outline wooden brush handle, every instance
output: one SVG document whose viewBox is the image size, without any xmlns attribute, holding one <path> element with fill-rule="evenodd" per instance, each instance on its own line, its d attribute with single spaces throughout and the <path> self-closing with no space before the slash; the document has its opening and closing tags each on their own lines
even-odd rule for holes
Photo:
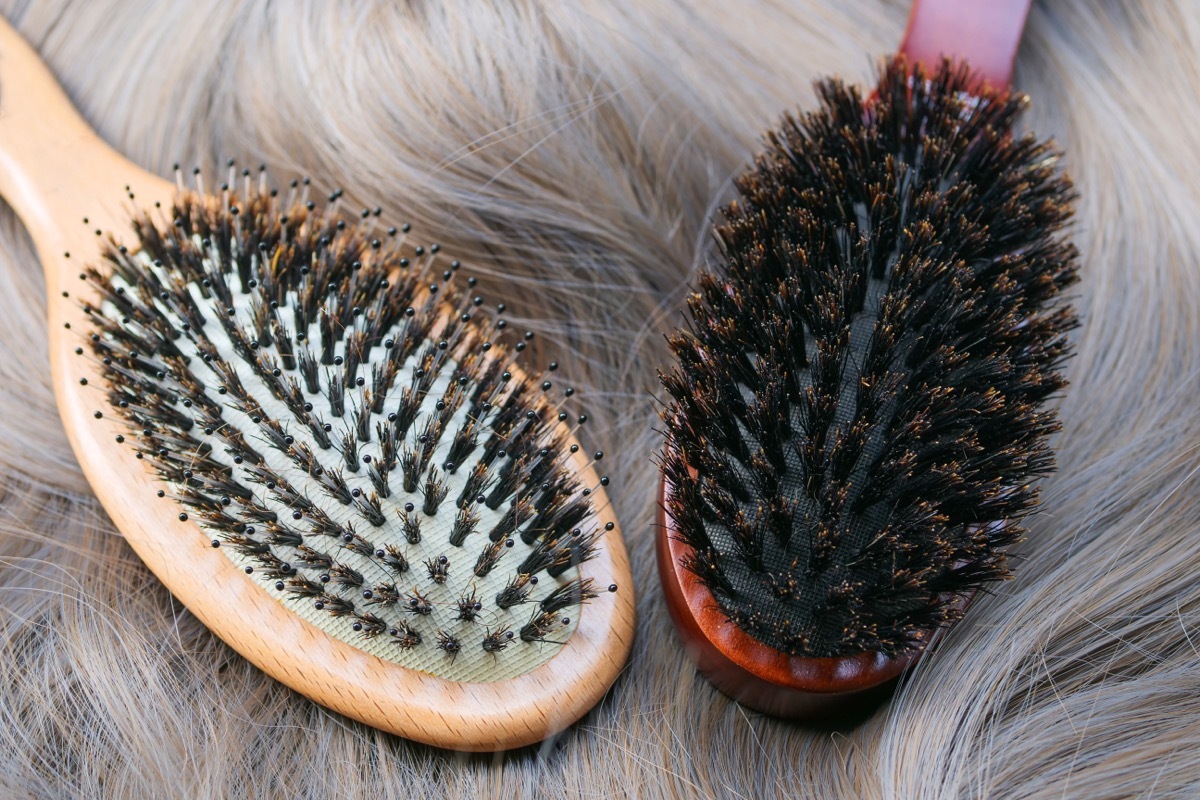
<svg viewBox="0 0 1200 800">
<path fill-rule="evenodd" d="M 1008 86 L 1025 22 L 1032 0 L 914 0 L 900 52 L 911 61 L 933 66 L 943 57 L 965 60 L 985 82 L 997 88 Z"/>
<path fill-rule="evenodd" d="M 36 52 L 8 22 L 0 18 L 0 193 L 16 211 L 34 239 L 52 291 L 65 284 L 63 272 L 70 274 L 79 271 L 62 254 L 73 250 L 90 255 L 95 251 L 94 230 L 115 231 L 127 229 L 129 215 L 122 206 L 127 197 L 124 187 L 128 185 L 138 191 L 141 206 L 171 198 L 173 185 L 139 168 L 105 143 L 75 109 L 63 89 Z"/>
</svg>

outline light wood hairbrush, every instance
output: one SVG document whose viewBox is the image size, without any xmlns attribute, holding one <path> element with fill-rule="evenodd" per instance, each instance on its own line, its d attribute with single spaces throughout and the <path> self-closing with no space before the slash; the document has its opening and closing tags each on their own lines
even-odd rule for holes
<svg viewBox="0 0 1200 800">
<path fill-rule="evenodd" d="M 0 21 L 0 191 L 27 225 L 46 273 L 52 378 L 63 423 L 85 474 L 108 514 L 143 561 L 202 623 L 265 672 L 323 705 L 378 728 L 429 744 L 463 750 L 499 750 L 535 743 L 571 725 L 604 695 L 625 663 L 633 636 L 633 594 L 627 558 L 597 466 L 602 454 L 584 452 L 573 435 L 584 417 L 564 410 L 570 402 L 552 367 L 535 378 L 515 364 L 525 340 L 482 306 L 446 255 L 405 241 L 404 230 L 384 229 L 375 211 L 343 215 L 338 191 L 319 208 L 305 184 L 277 197 L 261 175 L 242 171 L 211 195 L 150 174 L 111 149 L 85 123 L 35 52 L 8 24 Z"/>
</svg>

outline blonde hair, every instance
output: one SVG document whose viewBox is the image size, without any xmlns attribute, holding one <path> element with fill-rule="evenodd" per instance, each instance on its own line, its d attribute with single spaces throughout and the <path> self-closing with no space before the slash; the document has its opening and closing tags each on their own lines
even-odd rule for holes
<svg viewBox="0 0 1200 800">
<path fill-rule="evenodd" d="M 673 638 L 652 567 L 656 367 L 667 363 L 661 334 L 675 323 L 691 271 L 704 259 L 711 213 L 778 114 L 812 102 L 811 80 L 827 73 L 869 79 L 874 57 L 895 49 L 907 10 L 901 0 L 783 0 L 747 5 L 701 0 L 474 3 L 166 2 L 4 3 L 103 135 L 134 160 L 165 175 L 175 160 L 211 168 L 226 157 L 270 164 L 279 182 L 299 172 L 404 222 L 470 264 L 491 298 L 506 302 L 541 339 L 538 358 L 559 360 L 589 406 L 588 443 L 607 451 L 615 501 L 635 563 L 640 633 L 629 668 L 602 705 L 567 735 L 528 754 L 470 757 L 423 749 L 337 717 L 257 673 L 180 607 L 133 556 L 92 499 L 58 423 L 46 365 L 41 275 L 31 248 L 10 212 L 0 216 L 0 413 L 7 422 L 0 453 L 0 796 L 230 796 L 670 796 L 878 798 L 1194 796 L 1200 792 L 1200 709 L 1197 467 L 1200 309 L 1200 12 L 1188 0 L 1058 0 L 1034 6 L 1014 82 L 1034 99 L 1025 127 L 1058 138 L 1081 196 L 1073 235 L 1083 254 L 1083 280 L 1074 298 L 1083 315 L 1056 445 L 1061 471 L 1044 485 L 1045 511 L 1033 519 L 1015 580 L 996 587 L 907 679 L 895 699 L 856 727 L 837 731 L 785 724 L 740 709 L 697 678 Z"/>
</svg>

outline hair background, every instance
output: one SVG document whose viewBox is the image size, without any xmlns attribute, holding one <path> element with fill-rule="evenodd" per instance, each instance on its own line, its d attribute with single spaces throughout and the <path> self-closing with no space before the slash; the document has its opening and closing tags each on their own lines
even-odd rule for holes
<svg viewBox="0 0 1200 800">
<path fill-rule="evenodd" d="M 7 207 L 0 215 L 0 750 L 0 797 L 611 797 L 1016 798 L 1200 796 L 1200 506 L 1193 474 L 1200 464 L 1200 225 L 1200 9 L 1193 0 L 1039 0 L 1031 15 L 1014 82 L 1034 99 L 1024 127 L 1058 139 L 1081 197 L 1073 233 L 1084 257 L 1076 300 L 1083 317 L 1058 439 L 1059 473 L 1044 484 L 1045 512 L 1032 519 L 1016 580 L 996 587 L 909 677 L 898 697 L 855 729 L 832 733 L 784 724 L 738 708 L 697 677 L 675 643 L 653 570 L 655 368 L 666 363 L 662 333 L 677 321 L 691 271 L 704 258 L 709 215 L 782 111 L 812 105 L 811 80 L 829 73 L 869 81 L 875 58 L 896 49 L 908 10 L 904 0 L 586 0 L 500 3 L 128 0 L 7 0 L 0 8 L 29 37 L 103 136 L 136 162 L 165 175 L 174 161 L 212 168 L 226 157 L 269 164 L 277 183 L 302 172 L 436 241 L 480 274 L 490 301 L 506 301 L 577 384 L 591 419 L 584 442 L 607 451 L 614 499 L 634 563 L 640 626 L 630 666 L 602 705 L 556 742 L 509 755 L 467 756 L 423 748 L 334 716 L 257 672 L 195 621 L 132 555 L 89 493 L 59 424 L 48 379 L 41 272 L 24 232 Z"/>
</svg>

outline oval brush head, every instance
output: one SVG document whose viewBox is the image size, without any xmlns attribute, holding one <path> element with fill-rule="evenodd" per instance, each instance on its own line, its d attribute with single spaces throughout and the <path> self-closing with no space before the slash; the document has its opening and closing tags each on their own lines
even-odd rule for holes
<svg viewBox="0 0 1200 800">
<path fill-rule="evenodd" d="M 628 656 L 634 625 L 629 566 L 597 466 L 603 454 L 583 452 L 574 435 L 586 418 L 566 409 L 572 390 L 558 383 L 554 366 L 532 378 L 516 363 L 531 334 L 513 331 L 436 247 L 411 246 L 401 231 L 381 226 L 378 209 L 344 216 L 337 191 L 324 209 L 309 199 L 307 181 L 281 198 L 247 170 L 212 194 L 172 185 L 137 168 L 102 143 L 77 114 L 37 56 L 5 23 L 0 26 L 0 188 L 28 225 L 47 275 L 51 363 L 60 412 L 80 463 L 105 508 L 141 559 L 202 622 L 263 670 L 325 706 L 385 730 L 437 746 L 492 751 L 538 742 L 576 721 L 608 691 Z"/>
<path fill-rule="evenodd" d="M 1063 289 L 1076 281 L 1075 250 L 1057 235 L 1068 219 L 1072 191 L 1049 144 L 1012 132 L 1026 97 L 984 87 L 965 67 L 945 63 L 928 74 L 897 59 L 886 62 L 871 100 L 835 80 L 819 85 L 820 108 L 774 130 L 716 231 L 722 257 L 688 301 L 689 326 L 668 338 L 678 366 L 660 377 L 667 392 L 663 531 L 659 541 L 660 570 L 675 620 L 706 674 L 730 695 L 764 710 L 798 717 L 846 706 L 847 695 L 887 683 L 913 661 L 936 630 L 959 619 L 967 598 L 989 582 L 1009 577 L 1004 547 L 1022 537 L 1017 521 L 1037 507 L 1036 479 L 1053 467 L 1046 439 L 1059 425 L 1044 401 L 1065 386 L 1059 369 L 1076 316 L 1060 302 Z"/>
<path fill-rule="evenodd" d="M 203 533 L 255 584 L 312 626 L 384 661 L 454 682 L 498 682 L 532 672 L 555 657 L 576 632 L 583 605 L 619 587 L 586 567 L 616 523 L 599 521 L 593 501 L 609 480 L 593 473 L 602 452 L 583 459 L 573 430 L 587 420 L 562 409 L 574 390 L 552 381 L 557 363 L 536 379 L 527 378 L 514 363 L 534 334 L 516 333 L 484 308 L 482 296 L 456 288 L 459 263 L 441 256 L 439 245 L 405 247 L 406 230 L 382 229 L 370 208 L 349 221 L 338 214 L 340 191 L 328 196 L 332 209 L 319 211 L 305 188 L 281 203 L 244 169 L 245 191 L 233 192 L 233 168 L 218 197 L 182 191 L 164 224 L 147 215 L 135 219 L 132 243 L 106 245 L 102 264 L 83 273 L 100 301 L 84 307 L 93 324 L 89 351 L 100 361 L 106 398 L 128 427 L 115 438 L 151 467 L 163 484 L 155 494 L 180 503 L 179 520 L 195 519 Z"/>
</svg>

